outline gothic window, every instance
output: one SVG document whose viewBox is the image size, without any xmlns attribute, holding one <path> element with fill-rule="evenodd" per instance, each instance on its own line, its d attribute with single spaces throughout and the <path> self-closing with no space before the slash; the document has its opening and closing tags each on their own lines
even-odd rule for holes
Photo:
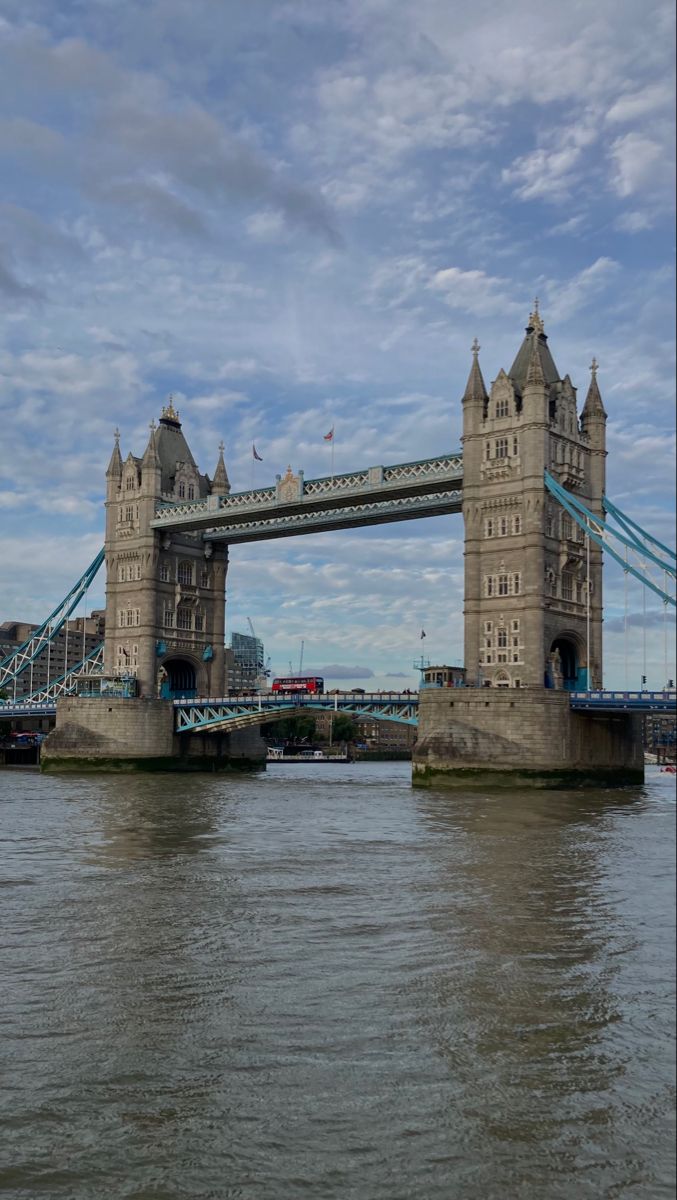
<svg viewBox="0 0 677 1200">
<path fill-rule="evenodd" d="M 138 580 L 142 579 L 141 578 L 141 565 L 137 563 L 135 570 L 135 578 Z"/>
<path fill-rule="evenodd" d="M 497 663 L 505 663 L 508 661 L 507 654 L 505 651 L 499 651 L 497 655 Z"/>
<path fill-rule="evenodd" d="M 192 613 L 190 608 L 179 606 L 177 609 L 176 618 L 177 628 L 183 630 L 190 630 L 192 626 Z"/>
<path fill-rule="evenodd" d="M 194 615 L 194 626 L 195 630 L 199 632 L 203 631 L 204 625 L 204 620 L 202 612 L 197 611 Z"/>
<path fill-rule="evenodd" d="M 193 581 L 193 564 L 189 561 L 180 561 L 178 567 L 178 583 L 183 584 L 192 585 Z"/>
<path fill-rule="evenodd" d="M 571 517 L 567 514 L 563 512 L 561 522 L 561 535 L 563 539 L 571 540 L 573 536 L 573 523 Z"/>
<path fill-rule="evenodd" d="M 491 637 L 486 636 L 488 637 L 485 637 L 485 648 L 490 649 L 492 645 L 492 641 Z"/>
<path fill-rule="evenodd" d="M 194 485 L 190 484 L 188 487 L 188 499 L 192 501 L 195 497 Z"/>
<path fill-rule="evenodd" d="M 561 581 L 562 597 L 563 600 L 571 601 L 573 598 L 573 582 L 571 574 L 567 572 L 563 572 Z"/>
<path fill-rule="evenodd" d="M 134 478 L 130 475 L 126 477 L 125 486 L 127 491 L 134 489 Z"/>
<path fill-rule="evenodd" d="M 553 513 L 550 511 L 546 513 L 545 528 L 546 536 L 550 537 L 554 536 L 554 520 Z"/>
<path fill-rule="evenodd" d="M 521 515 L 515 515 L 512 519 L 512 531 L 515 536 L 521 533 Z"/>
<path fill-rule="evenodd" d="M 497 400 L 496 405 L 496 417 L 499 418 L 507 417 L 509 414 L 509 399 L 505 397 Z"/>
<path fill-rule="evenodd" d="M 493 622 L 487 620 L 484 624 L 484 632 L 488 634 L 492 633 L 493 627 Z"/>
<path fill-rule="evenodd" d="M 513 637 L 512 640 L 512 645 L 514 649 L 519 649 L 519 638 L 517 637 Z"/>
<path fill-rule="evenodd" d="M 208 587 L 209 583 L 209 572 L 207 567 L 202 567 L 200 573 L 200 587 Z"/>
<path fill-rule="evenodd" d="M 135 627 L 140 625 L 140 609 L 136 608 L 138 609 L 133 610 L 134 614 L 134 623 Z"/>
<path fill-rule="evenodd" d="M 490 460 L 491 456 L 491 443 L 487 440 L 484 447 L 484 457 L 486 461 Z"/>
<path fill-rule="evenodd" d="M 164 614 L 164 619 L 163 621 L 164 627 L 168 628 L 173 627 L 174 623 L 174 614 L 173 610 L 165 609 Z"/>
<path fill-rule="evenodd" d="M 490 665 L 492 662 L 492 656 L 489 652 L 486 656 L 486 663 Z"/>
<path fill-rule="evenodd" d="M 125 627 L 126 623 L 126 610 L 118 610 L 118 627 Z"/>
<path fill-rule="evenodd" d="M 508 457 L 508 441 L 507 437 L 497 438 L 495 444 L 495 457 L 498 459 L 504 459 Z"/>
<path fill-rule="evenodd" d="M 513 573 L 512 580 L 512 594 L 519 595 L 521 591 L 521 573 Z"/>
<path fill-rule="evenodd" d="M 185 498 L 185 484 L 182 480 L 178 486 L 178 495 L 181 499 Z"/>
<path fill-rule="evenodd" d="M 498 647 L 503 649 L 507 647 L 507 631 L 504 629 L 499 629 L 497 637 L 497 643 Z"/>
<path fill-rule="evenodd" d="M 500 535 L 504 536 L 508 535 L 509 531 L 509 525 L 507 517 L 501 517 L 499 526 L 500 530 Z"/>
<path fill-rule="evenodd" d="M 487 597 L 492 597 L 494 594 L 494 576 L 485 576 L 485 593 Z"/>
<path fill-rule="evenodd" d="M 485 525 L 485 536 L 489 538 L 493 537 L 495 533 L 494 524 L 494 518 L 487 518 Z"/>
<path fill-rule="evenodd" d="M 124 582 L 125 578 L 125 566 L 118 566 L 118 582 Z"/>
<path fill-rule="evenodd" d="M 128 505 L 125 509 L 125 520 L 131 522 L 134 518 L 134 506 Z"/>
<path fill-rule="evenodd" d="M 517 436 L 513 436 L 513 454 L 516 458 L 519 453 L 519 440 Z"/>
<path fill-rule="evenodd" d="M 500 574 L 498 577 L 498 596 L 507 596 L 509 593 L 509 578 L 507 574 Z"/>
<path fill-rule="evenodd" d="M 513 652 L 512 658 L 512 662 L 514 663 L 518 663 L 519 661 L 519 655 L 517 652 Z"/>
<path fill-rule="evenodd" d="M 513 633 L 518 633 L 520 628 L 520 623 L 519 619 L 515 619 L 511 621 L 511 629 Z"/>
<path fill-rule="evenodd" d="M 170 581 L 170 566 L 168 562 L 164 561 L 160 564 L 160 569 L 159 574 L 160 580 L 164 582 Z"/>
</svg>

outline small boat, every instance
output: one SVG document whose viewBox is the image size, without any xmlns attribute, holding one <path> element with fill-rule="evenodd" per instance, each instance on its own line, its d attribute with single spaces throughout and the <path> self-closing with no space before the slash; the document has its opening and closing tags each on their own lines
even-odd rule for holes
<svg viewBox="0 0 677 1200">
<path fill-rule="evenodd" d="M 661 773 L 666 773 L 672 775 L 677 774 L 677 766 L 674 764 L 668 764 L 661 768 Z"/>
<path fill-rule="evenodd" d="M 351 761 L 347 751 L 342 751 L 335 753 L 327 753 L 322 750 L 303 750 L 290 752 L 280 747 L 267 747 L 266 762 L 275 762 L 314 763 L 321 762 L 338 763 Z"/>
</svg>

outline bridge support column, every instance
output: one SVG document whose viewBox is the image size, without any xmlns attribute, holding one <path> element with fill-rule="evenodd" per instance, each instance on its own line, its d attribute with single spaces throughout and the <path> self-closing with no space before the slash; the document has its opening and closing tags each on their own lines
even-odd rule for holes
<svg viewBox="0 0 677 1200">
<path fill-rule="evenodd" d="M 56 727 L 43 744 L 41 750 L 41 769 L 46 772 L 189 771 L 211 771 L 235 769 L 259 769 L 265 767 L 266 749 L 258 728 L 232 733 L 181 735 L 174 732 L 174 710 L 171 702 L 157 699 L 69 698 L 58 701 Z"/>
<path fill-rule="evenodd" d="M 634 783 L 643 781 L 644 769 L 641 717 L 634 713 L 598 714 L 571 711 L 568 693 L 535 687 L 519 689 L 475 688 L 421 690 L 419 698 L 419 732 L 413 755 L 413 785 L 458 788 L 514 787 L 563 788 L 572 786 Z"/>
</svg>

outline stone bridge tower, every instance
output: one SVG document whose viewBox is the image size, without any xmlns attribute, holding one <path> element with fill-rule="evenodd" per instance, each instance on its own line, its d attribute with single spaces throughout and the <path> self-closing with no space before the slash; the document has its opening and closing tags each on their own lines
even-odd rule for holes
<svg viewBox="0 0 677 1200">
<path fill-rule="evenodd" d="M 149 441 L 141 459 L 130 453 L 123 462 L 116 431 L 115 445 L 107 471 L 105 556 L 107 573 L 104 671 L 108 674 L 130 672 L 137 676 L 140 696 L 221 695 L 225 687 L 224 666 L 225 594 L 228 549 L 224 543 L 204 541 L 202 534 L 160 534 L 149 525 L 160 502 L 200 500 L 209 495 L 224 495 L 230 490 L 221 447 L 213 480 L 199 472 L 184 436 L 178 414 L 171 401 L 163 408 L 158 427 L 151 423 Z"/>
<path fill-rule="evenodd" d="M 473 361 L 463 399 L 465 566 L 465 663 L 468 684 L 504 687 L 544 686 L 553 688 L 600 687 L 602 683 L 602 553 L 544 487 L 545 469 L 600 516 L 605 485 L 606 417 L 597 382 L 597 363 L 593 360 L 591 381 L 580 419 L 577 412 L 576 390 L 567 374 L 562 379 L 554 362 L 536 303 L 521 346 L 509 371 L 501 370 L 487 395 L 479 363 L 479 344 L 473 345 Z"/>
</svg>

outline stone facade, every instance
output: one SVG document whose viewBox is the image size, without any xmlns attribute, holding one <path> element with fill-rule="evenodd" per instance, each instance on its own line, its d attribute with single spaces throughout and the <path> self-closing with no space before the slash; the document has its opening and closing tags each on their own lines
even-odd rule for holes
<svg viewBox="0 0 677 1200">
<path fill-rule="evenodd" d="M 481 688 L 421 691 L 419 699 L 419 738 L 414 751 L 413 784 L 429 786 L 515 786 L 562 787 L 584 783 L 629 783 L 643 779 L 643 751 L 640 716 L 630 713 L 594 715 L 572 712 L 566 692 L 534 687 L 517 691 Z"/>
<path fill-rule="evenodd" d="M 42 744 L 40 765 L 43 772 L 119 771 L 134 770 L 220 770 L 235 767 L 265 766 L 266 749 L 258 728 L 232 733 L 181 735 L 175 734 L 173 705 L 165 700 L 67 697 L 58 702 L 56 730 Z"/>
<path fill-rule="evenodd" d="M 600 687 L 602 678 L 602 553 L 544 488 L 545 469 L 600 516 L 605 482 L 606 418 L 596 379 L 597 364 L 593 361 L 591 385 L 579 420 L 575 389 L 568 375 L 561 378 L 551 354 L 537 307 L 529 319 L 525 337 L 509 373 L 501 370 L 487 394 L 479 364 L 479 345 L 473 346 L 473 363 L 463 399 L 463 510 L 465 529 L 465 665 L 468 684 L 489 682 L 494 686 Z"/>
<path fill-rule="evenodd" d="M 199 472 L 183 434 L 179 417 L 171 403 L 163 409 L 158 428 L 152 423 L 148 444 L 142 458 L 129 454 L 123 462 L 118 435 L 107 472 L 106 507 L 106 563 L 105 674 L 130 672 L 137 677 L 141 697 L 177 694 L 221 695 L 225 686 L 224 645 L 225 621 L 225 591 L 228 557 L 227 544 L 205 541 L 202 534 L 160 534 L 150 527 L 157 505 L 164 501 L 191 500 L 229 492 L 221 445 L 214 480 Z"/>
</svg>

